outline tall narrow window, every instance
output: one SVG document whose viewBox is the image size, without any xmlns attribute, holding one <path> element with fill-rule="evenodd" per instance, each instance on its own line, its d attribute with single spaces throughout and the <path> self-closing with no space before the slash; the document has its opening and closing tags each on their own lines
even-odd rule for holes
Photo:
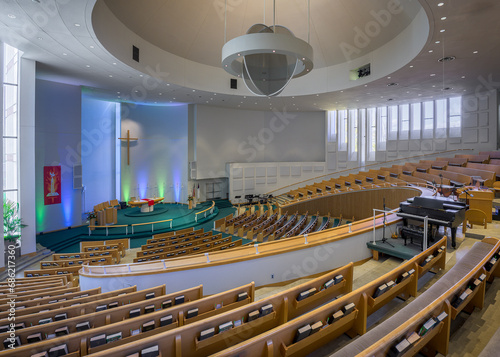
<svg viewBox="0 0 500 357">
<path fill-rule="evenodd" d="M 388 110 L 389 117 L 388 140 L 397 140 L 398 136 L 398 107 L 396 106 L 390 106 Z"/>
<path fill-rule="evenodd" d="M 347 114 L 347 110 L 340 110 L 338 111 L 339 133 L 339 151 L 347 151 L 348 131 L 348 127 L 347 122 L 348 118 Z"/>
<path fill-rule="evenodd" d="M 447 110 L 447 99 L 441 99 L 435 101 L 436 111 L 436 122 L 435 137 L 438 138 L 446 138 L 447 134 L 447 129 L 446 131 L 447 125 L 447 117 L 448 119 Z"/>
<path fill-rule="evenodd" d="M 399 116 L 400 124 L 399 139 L 402 140 L 408 140 L 409 134 L 409 104 L 404 104 L 399 106 Z"/>
<path fill-rule="evenodd" d="M 423 124 L 423 133 L 422 138 L 427 139 L 433 138 L 434 124 L 434 102 L 432 101 L 428 101 L 423 103 L 423 111 L 424 117 Z"/>
<path fill-rule="evenodd" d="M 461 137 L 461 97 L 454 97 L 449 99 L 449 137 Z"/>
<path fill-rule="evenodd" d="M 412 104 L 411 105 L 411 139 L 420 139 L 421 137 L 421 123 L 422 119 L 421 110 L 421 103 L 414 103 Z"/>
<path fill-rule="evenodd" d="M 328 142 L 336 142 L 337 140 L 337 111 L 329 111 L 328 114 Z"/>
<path fill-rule="evenodd" d="M 349 130 L 350 134 L 349 143 L 349 161 L 357 161 L 358 155 L 358 109 L 349 110 L 349 120 L 350 126 Z"/>
<path fill-rule="evenodd" d="M 3 123 L 3 197 L 14 202 L 18 202 L 18 153 L 19 149 L 18 134 L 19 128 L 18 117 L 18 79 L 19 57 L 18 50 L 8 45 L 4 44 L 3 88 L 4 96 L 2 115 Z"/>
<path fill-rule="evenodd" d="M 377 150 L 380 151 L 385 151 L 386 149 L 387 135 L 387 107 L 379 107 L 377 111 L 378 119 L 377 117 L 378 124 L 378 128 L 377 133 L 378 137 L 377 142 Z"/>
<path fill-rule="evenodd" d="M 376 132 L 377 134 L 376 115 L 376 108 L 367 108 L 367 125 L 368 129 L 367 142 L 368 150 L 367 161 L 375 161 L 377 145 Z"/>
</svg>

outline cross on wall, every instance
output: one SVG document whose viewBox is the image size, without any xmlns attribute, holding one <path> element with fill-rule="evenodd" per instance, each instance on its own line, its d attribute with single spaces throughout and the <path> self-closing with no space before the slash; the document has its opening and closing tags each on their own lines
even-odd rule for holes
<svg viewBox="0 0 500 357">
<path fill-rule="evenodd" d="M 127 136 L 123 138 L 117 138 L 120 140 L 127 143 L 127 165 L 130 165 L 130 141 L 136 141 L 139 139 L 137 138 L 131 138 L 130 135 L 130 130 L 127 130 Z"/>
</svg>

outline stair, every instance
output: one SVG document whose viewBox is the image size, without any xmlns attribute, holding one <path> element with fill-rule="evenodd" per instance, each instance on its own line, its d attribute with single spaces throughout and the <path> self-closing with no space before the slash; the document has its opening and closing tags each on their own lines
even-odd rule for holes
<svg viewBox="0 0 500 357">
<path fill-rule="evenodd" d="M 230 208 L 234 206 L 229 202 L 230 201 L 225 199 L 217 200 L 214 199 L 215 206 L 220 209 L 225 208 Z"/>
<path fill-rule="evenodd" d="M 44 259 L 50 255 L 54 253 L 49 249 L 42 247 L 43 249 L 37 250 L 36 255 L 32 256 L 26 256 L 20 257 L 15 260 L 15 265 L 16 277 L 23 277 L 22 271 L 24 270 L 33 264 L 38 262 Z M 0 281 L 5 281 L 8 277 L 8 268 L 6 270 L 0 273 Z"/>
</svg>

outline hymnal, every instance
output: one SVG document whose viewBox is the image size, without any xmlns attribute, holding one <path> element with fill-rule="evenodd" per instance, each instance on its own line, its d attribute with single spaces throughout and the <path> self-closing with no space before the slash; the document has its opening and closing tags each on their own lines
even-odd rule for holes
<svg viewBox="0 0 500 357">
<path fill-rule="evenodd" d="M 67 319 L 67 313 L 63 313 L 56 315 L 54 318 L 55 321 L 58 321 Z"/>
<path fill-rule="evenodd" d="M 477 278 L 481 281 L 484 281 L 485 277 L 486 279 L 486 274 L 482 273 L 484 274 L 481 274 L 479 278 Z"/>
<path fill-rule="evenodd" d="M 131 336 L 138 335 L 140 333 L 140 329 L 133 329 L 135 330 L 130 330 L 130 334 Z"/>
<path fill-rule="evenodd" d="M 147 322 L 142 325 L 142 332 L 146 332 L 154 329 L 155 328 L 155 324 L 154 320 L 152 320 Z"/>
<path fill-rule="evenodd" d="M 200 333 L 199 340 L 201 341 L 210 337 L 214 336 L 215 330 L 213 327 L 205 330 L 204 330 Z"/>
<path fill-rule="evenodd" d="M 310 335 L 311 331 L 311 326 L 308 324 L 304 326 L 299 328 L 296 333 L 295 340 L 294 338 L 294 343 L 295 343 L 305 338 Z"/>
<path fill-rule="evenodd" d="M 433 328 L 435 324 L 435 320 L 432 318 L 430 318 L 421 328 L 419 332 L 419 335 L 422 336 L 426 334 L 429 330 Z"/>
<path fill-rule="evenodd" d="M 172 301 L 170 298 L 169 300 L 163 301 L 161 307 L 162 305 L 162 309 L 164 309 L 172 306 Z"/>
<path fill-rule="evenodd" d="M 187 313 L 186 318 L 190 318 L 194 317 L 198 315 L 198 308 L 193 308 L 195 309 L 188 310 Z"/>
<path fill-rule="evenodd" d="M 261 316 L 264 316 L 270 313 L 271 311 L 272 313 L 273 308 L 272 304 L 268 304 L 260 308 L 261 312 Z"/>
<path fill-rule="evenodd" d="M 107 306 L 105 305 L 101 305 L 96 307 L 96 312 L 102 311 L 107 309 Z"/>
<path fill-rule="evenodd" d="M 53 339 L 57 336 L 54 334 L 47 334 L 46 336 L 46 340 Z"/>
<path fill-rule="evenodd" d="M 334 279 L 332 279 L 328 280 L 328 281 L 324 283 L 323 288 L 326 289 L 332 286 L 333 284 L 334 286 Z"/>
<path fill-rule="evenodd" d="M 49 356 L 47 351 L 42 351 L 44 352 L 41 352 L 31 355 L 31 357 L 47 357 Z"/>
<path fill-rule="evenodd" d="M 410 347 L 410 343 L 405 339 L 404 339 L 396 345 L 390 348 L 388 356 L 390 357 L 394 357 L 401 356 L 404 351 Z"/>
<path fill-rule="evenodd" d="M 153 304 L 151 305 L 145 306 L 144 311 L 145 314 L 154 312 L 155 310 L 155 305 Z"/>
<path fill-rule="evenodd" d="M 297 301 L 299 301 L 303 300 L 309 296 L 309 291 L 304 291 L 300 293 L 297 298 Z"/>
<path fill-rule="evenodd" d="M 119 303 L 117 302 L 111 302 L 108 306 L 109 309 L 118 307 L 119 305 Z"/>
<path fill-rule="evenodd" d="M 397 278 L 396 283 L 399 283 L 405 280 L 405 279 L 409 277 L 409 276 L 408 272 L 405 272 Z"/>
<path fill-rule="evenodd" d="M 184 295 L 180 295 L 180 296 L 175 297 L 175 305 L 181 304 L 184 303 L 185 299 Z"/>
<path fill-rule="evenodd" d="M 247 292 L 243 292 L 239 294 L 238 294 L 237 298 L 237 302 L 242 301 L 248 298 L 248 294 Z"/>
<path fill-rule="evenodd" d="M 344 313 L 344 315 L 347 315 L 353 311 L 354 311 L 355 305 L 354 303 L 350 303 L 350 304 L 344 306 L 342 309 Z"/>
<path fill-rule="evenodd" d="M 122 337 L 122 332 L 116 332 L 118 333 L 111 334 L 106 336 L 106 343 L 108 343 L 116 341 L 121 339 Z"/>
<path fill-rule="evenodd" d="M 317 293 L 317 289 L 316 288 L 312 288 L 307 291 L 308 292 L 308 296 L 311 296 Z"/>
<path fill-rule="evenodd" d="M 146 299 L 151 299 L 155 297 L 155 293 L 153 292 L 146 294 L 146 298 L 145 296 Z"/>
<path fill-rule="evenodd" d="M 32 334 L 27 337 L 27 342 L 29 343 L 38 342 L 42 340 L 42 336 L 41 333 L 34 333 L 36 334 Z"/>
<path fill-rule="evenodd" d="M 76 326 L 76 331 L 78 331 L 78 332 L 90 329 L 90 323 L 87 321 L 79 323 Z"/>
<path fill-rule="evenodd" d="M 411 275 L 414 273 L 415 273 L 415 269 L 410 269 L 412 270 L 408 271 L 408 274 Z"/>
<path fill-rule="evenodd" d="M 394 281 L 390 281 L 386 283 L 388 290 L 395 286 L 395 285 Z"/>
<path fill-rule="evenodd" d="M 52 318 L 47 318 L 39 320 L 38 324 L 40 325 L 49 323 L 53 322 Z"/>
<path fill-rule="evenodd" d="M 69 334 L 69 330 L 67 326 L 66 326 L 59 328 L 55 330 L 55 333 L 57 337 L 65 335 L 67 335 Z"/>
<path fill-rule="evenodd" d="M 340 283 L 343 279 L 343 275 L 337 275 L 336 277 L 335 275 L 334 282 L 336 284 Z"/>
<path fill-rule="evenodd" d="M 437 322 L 439 323 L 443 321 L 448 315 L 444 310 L 441 314 L 436 317 Z"/>
<path fill-rule="evenodd" d="M 141 313 L 139 308 L 131 310 L 130 310 L 129 314 L 129 318 L 133 318 L 139 316 L 140 316 Z"/>
<path fill-rule="evenodd" d="M 160 327 L 166 326 L 172 323 L 173 321 L 173 317 L 172 315 L 168 315 L 161 318 L 160 319 Z"/>
<path fill-rule="evenodd" d="M 15 324 L 15 330 L 19 330 L 25 328 L 25 324 L 26 323 L 23 322 Z"/>
<path fill-rule="evenodd" d="M 219 326 L 219 333 L 221 333 L 230 329 L 233 327 L 233 322 L 231 321 L 224 323 L 220 325 Z"/>
<path fill-rule="evenodd" d="M 155 357 L 159 356 L 159 349 L 158 345 L 154 345 L 156 346 L 149 347 L 141 351 L 141 357 Z"/>
<path fill-rule="evenodd" d="M 323 325 L 322 321 L 318 321 L 312 325 L 311 326 L 311 331 L 310 333 L 311 335 L 319 331 L 323 326 Z"/>
<path fill-rule="evenodd" d="M 387 291 L 387 287 L 388 288 L 386 284 L 383 284 L 378 287 L 373 295 L 373 298 L 376 298 L 380 296 Z"/>
<path fill-rule="evenodd" d="M 234 327 L 237 327 L 243 324 L 243 319 L 238 319 L 240 320 L 235 320 L 234 323 Z"/>
<path fill-rule="evenodd" d="M 420 338 L 420 336 L 415 332 L 414 332 L 408 337 L 407 338 L 408 342 L 411 344 L 413 344 L 417 342 Z"/>
<path fill-rule="evenodd" d="M 339 310 L 333 314 L 332 317 L 332 321 L 330 323 L 336 322 L 337 321 L 344 316 L 344 314 L 342 310 Z"/>
<path fill-rule="evenodd" d="M 100 334 L 90 338 L 90 347 L 93 348 L 97 347 L 106 343 L 106 335 L 104 334 Z"/>
<path fill-rule="evenodd" d="M 258 310 L 255 310 L 251 312 L 248 315 L 248 322 L 252 321 L 256 319 L 260 316 L 260 314 Z"/>
<path fill-rule="evenodd" d="M 4 326 L 0 326 L 0 333 L 3 333 L 8 331 L 9 329 L 9 325 L 2 325 Z"/>
<path fill-rule="evenodd" d="M 48 356 L 51 357 L 56 357 L 63 356 L 68 354 L 68 349 L 66 344 L 61 344 L 63 345 L 56 346 L 49 349 Z"/>
</svg>

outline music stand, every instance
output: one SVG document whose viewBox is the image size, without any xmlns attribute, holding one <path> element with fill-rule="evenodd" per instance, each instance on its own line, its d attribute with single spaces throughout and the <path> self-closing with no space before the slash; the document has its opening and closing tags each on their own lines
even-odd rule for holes
<svg viewBox="0 0 500 357">
<path fill-rule="evenodd" d="M 381 241 L 382 243 L 386 243 L 392 247 L 394 248 L 394 245 L 393 245 L 389 242 L 387 240 L 385 232 L 386 232 L 386 213 L 385 196 L 383 199 L 383 236 Z"/>
</svg>

